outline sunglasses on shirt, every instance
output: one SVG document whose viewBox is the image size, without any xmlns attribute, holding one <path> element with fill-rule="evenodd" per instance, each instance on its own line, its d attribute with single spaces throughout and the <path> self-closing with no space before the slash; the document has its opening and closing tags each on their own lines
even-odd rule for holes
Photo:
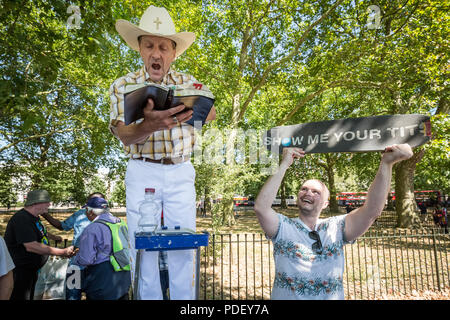
<svg viewBox="0 0 450 320">
<path fill-rule="evenodd" d="M 312 231 L 308 233 L 308 234 L 310 238 L 316 241 L 312 245 L 312 250 L 317 254 L 321 254 L 323 250 L 322 245 L 319 234 L 315 231 Z"/>
</svg>

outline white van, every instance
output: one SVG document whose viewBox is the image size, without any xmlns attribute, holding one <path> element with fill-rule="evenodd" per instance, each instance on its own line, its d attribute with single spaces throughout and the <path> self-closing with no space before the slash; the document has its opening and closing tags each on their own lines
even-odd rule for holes
<svg viewBox="0 0 450 320">
<path fill-rule="evenodd" d="M 297 202 L 297 200 L 295 196 L 293 195 L 291 195 L 286 197 L 286 205 L 289 206 L 296 206 Z M 275 197 L 277 198 L 273 201 L 272 206 L 280 206 L 281 204 L 281 198 L 279 197 Z"/>
</svg>

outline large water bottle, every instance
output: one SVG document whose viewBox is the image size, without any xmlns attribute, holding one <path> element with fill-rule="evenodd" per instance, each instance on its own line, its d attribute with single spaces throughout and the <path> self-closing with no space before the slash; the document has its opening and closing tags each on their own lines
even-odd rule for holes
<svg viewBox="0 0 450 320">
<path fill-rule="evenodd" d="M 149 232 L 154 233 L 160 223 L 161 213 L 161 206 L 159 202 L 155 198 L 155 188 L 145 188 L 145 193 L 144 200 L 139 206 L 139 210 L 140 218 L 138 222 L 138 227 L 141 232 Z"/>
</svg>

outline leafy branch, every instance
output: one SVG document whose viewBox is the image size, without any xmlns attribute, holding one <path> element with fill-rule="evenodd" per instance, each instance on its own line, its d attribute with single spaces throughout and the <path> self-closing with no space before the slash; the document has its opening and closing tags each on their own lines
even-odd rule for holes
<svg viewBox="0 0 450 320">
<path fill-rule="evenodd" d="M 367 88 L 386 89 L 390 90 L 389 86 L 385 83 L 381 82 L 367 81 L 355 80 L 357 81 L 347 80 L 341 80 L 335 81 L 329 83 L 318 90 L 309 94 L 301 99 L 297 104 L 286 117 L 277 124 L 279 126 L 283 125 L 292 118 L 293 115 L 298 112 L 299 109 L 315 98 L 320 95 L 324 92 L 330 89 L 338 87 L 355 88 Z"/>
<path fill-rule="evenodd" d="M 250 93 L 247 98 L 244 102 L 241 108 L 238 116 L 236 120 L 239 121 L 244 115 L 249 105 L 253 99 L 255 95 L 261 88 L 266 82 L 269 75 L 272 71 L 278 68 L 283 65 L 289 61 L 295 56 L 297 55 L 301 46 L 307 39 L 311 31 L 333 12 L 337 6 L 341 4 L 345 0 L 339 0 L 330 8 L 319 18 L 308 27 L 296 43 L 294 48 L 284 57 L 272 64 L 268 66 L 261 76 L 257 85 L 253 87 Z"/>
<path fill-rule="evenodd" d="M 38 134 L 30 136 L 25 138 L 19 139 L 4 146 L 0 148 L 0 153 L 1 153 L 5 150 L 13 147 L 21 143 L 37 139 L 48 137 L 56 134 L 61 133 L 73 132 L 82 131 L 86 129 L 86 127 L 82 127 L 84 128 L 73 128 L 56 130 L 56 129 L 43 134 Z"/>
</svg>

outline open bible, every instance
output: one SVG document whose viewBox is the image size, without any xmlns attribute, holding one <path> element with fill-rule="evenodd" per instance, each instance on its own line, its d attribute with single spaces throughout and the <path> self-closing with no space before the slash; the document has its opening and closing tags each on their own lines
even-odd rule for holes
<svg viewBox="0 0 450 320">
<path fill-rule="evenodd" d="M 201 90 L 202 84 L 172 86 L 168 87 L 151 83 L 144 83 L 140 84 L 130 84 L 125 86 L 124 101 L 124 110 L 125 124 L 127 125 L 144 117 L 143 110 L 147 103 L 148 97 L 154 101 L 154 110 L 165 110 L 184 104 L 186 108 L 193 109 L 193 114 L 191 119 L 185 122 L 193 126 L 195 121 L 201 121 L 201 125 L 203 126 L 215 100 L 213 94 L 209 91 L 205 90 Z"/>
</svg>

